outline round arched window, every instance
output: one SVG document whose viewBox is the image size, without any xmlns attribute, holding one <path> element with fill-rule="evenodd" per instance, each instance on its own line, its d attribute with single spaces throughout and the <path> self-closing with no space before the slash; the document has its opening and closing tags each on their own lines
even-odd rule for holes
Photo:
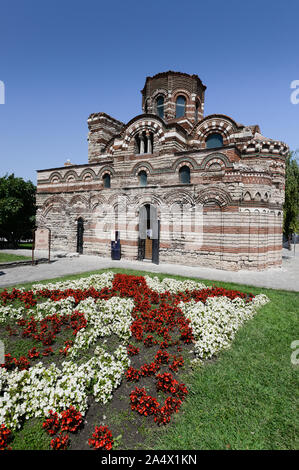
<svg viewBox="0 0 299 470">
<path fill-rule="evenodd" d="M 103 177 L 103 182 L 104 188 L 110 188 L 111 184 L 111 179 L 109 174 L 105 174 Z"/>
<path fill-rule="evenodd" d="M 199 108 L 199 103 L 197 100 L 195 107 L 195 122 L 198 122 Z"/>
<path fill-rule="evenodd" d="M 139 185 L 143 187 L 145 187 L 147 184 L 147 173 L 143 170 L 141 171 L 140 171 L 138 175 L 139 179 Z"/>
<path fill-rule="evenodd" d="M 164 98 L 161 94 L 157 99 L 156 102 L 156 109 L 157 113 L 160 118 L 164 119 Z"/>
<path fill-rule="evenodd" d="M 176 101 L 176 118 L 183 117 L 185 114 L 186 103 L 186 99 L 183 95 L 178 96 L 178 97 Z"/>
<path fill-rule="evenodd" d="M 185 165 L 186 166 L 181 167 L 179 171 L 179 175 L 180 183 L 186 184 L 190 184 L 190 169 L 189 167 Z"/>
<path fill-rule="evenodd" d="M 223 145 L 223 139 L 222 135 L 217 133 L 213 133 L 208 136 L 206 140 L 206 148 L 215 148 L 222 147 Z"/>
</svg>

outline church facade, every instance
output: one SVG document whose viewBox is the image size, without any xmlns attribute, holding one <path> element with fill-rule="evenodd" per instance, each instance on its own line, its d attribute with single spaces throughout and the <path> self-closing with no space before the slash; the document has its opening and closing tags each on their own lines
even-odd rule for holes
<svg viewBox="0 0 299 470">
<path fill-rule="evenodd" d="M 38 171 L 37 198 L 37 227 L 50 229 L 52 249 L 111 257 L 111 240 L 120 244 L 121 259 L 142 260 L 234 270 L 246 269 L 261 270 L 281 265 L 282 232 L 285 172 L 285 158 L 289 150 L 286 144 L 263 136 L 258 125 L 244 125 L 223 114 L 204 115 L 205 86 L 197 75 L 169 71 L 147 78 L 142 92 L 142 113 L 125 124 L 102 112 L 91 114 L 88 119 L 88 164 L 72 164 L 68 162 L 61 167 Z"/>
</svg>

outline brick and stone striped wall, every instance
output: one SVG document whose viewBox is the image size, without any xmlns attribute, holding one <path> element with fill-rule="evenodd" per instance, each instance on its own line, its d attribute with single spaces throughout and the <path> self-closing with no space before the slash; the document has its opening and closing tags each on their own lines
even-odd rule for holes
<svg viewBox="0 0 299 470">
<path fill-rule="evenodd" d="M 147 78 L 142 94 L 143 113 L 125 124 L 104 113 L 94 113 L 88 118 L 89 136 L 88 164 L 79 165 L 68 164 L 61 167 L 38 171 L 37 204 L 37 221 L 39 227 L 51 228 L 53 248 L 72 252 L 77 250 L 77 220 L 82 217 L 84 222 L 83 252 L 110 258 L 111 231 L 120 230 L 122 257 L 135 260 L 138 256 L 139 224 L 139 209 L 148 203 L 156 208 L 160 226 L 159 256 L 161 262 L 168 262 L 213 267 L 230 270 L 249 269 L 260 270 L 281 264 L 283 206 L 284 198 L 285 158 L 289 148 L 284 143 L 264 138 L 257 125 L 245 127 L 226 115 L 214 115 L 203 117 L 203 108 L 205 87 L 197 76 L 170 72 Z M 184 118 L 175 119 L 175 97 L 183 93 L 186 97 L 187 106 Z M 215 132 L 223 136 L 223 148 L 206 149 L 206 137 Z M 165 95 L 165 119 L 161 119 L 155 112 L 154 101 L 160 92 Z M 184 165 L 190 168 L 190 183 L 180 182 L 180 170 Z M 142 170 L 147 176 L 147 185 L 141 188 L 138 175 Z M 110 177 L 111 188 L 105 188 L 103 179 L 107 173 Z M 146 147 L 137 146 L 141 139 L 149 139 Z M 200 111 L 195 119 L 195 102 L 200 103 Z M 147 153 L 140 149 L 148 148 Z"/>
</svg>

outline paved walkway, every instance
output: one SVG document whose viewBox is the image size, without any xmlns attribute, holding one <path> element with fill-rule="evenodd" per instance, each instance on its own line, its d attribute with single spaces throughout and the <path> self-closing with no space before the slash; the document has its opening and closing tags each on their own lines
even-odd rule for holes
<svg viewBox="0 0 299 470">
<path fill-rule="evenodd" d="M 197 267 L 169 264 L 165 264 L 155 265 L 149 262 L 131 261 L 123 260 L 117 261 L 113 261 L 109 258 L 102 258 L 95 256 L 80 255 L 79 257 L 71 257 L 55 258 L 59 253 L 54 253 L 53 260 L 50 264 L 41 264 L 33 266 L 23 266 L 11 268 L 0 269 L 0 287 L 10 286 L 23 283 L 55 278 L 70 274 L 74 274 L 101 269 L 112 268 L 119 268 L 130 269 L 161 273 L 173 274 L 217 281 L 223 281 L 232 282 L 254 286 L 290 290 L 299 292 L 299 246 L 297 245 L 296 257 L 293 252 L 283 248 L 283 266 L 280 268 L 274 268 L 264 271 L 242 271 L 234 272 L 202 267 Z M 31 256 L 31 250 L 3 250 L 3 252 L 14 253 Z M 47 257 L 47 253 L 40 251 L 38 257 Z"/>
</svg>

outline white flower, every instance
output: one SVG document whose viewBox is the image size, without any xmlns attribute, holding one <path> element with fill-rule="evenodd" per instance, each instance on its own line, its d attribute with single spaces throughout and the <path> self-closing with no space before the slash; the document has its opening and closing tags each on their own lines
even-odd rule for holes
<svg viewBox="0 0 299 470">
<path fill-rule="evenodd" d="M 206 359 L 216 355 L 223 349 L 229 348 L 236 333 L 242 324 L 254 316 L 258 307 L 270 301 L 266 296 L 262 295 L 254 298 L 253 302 L 246 302 L 242 299 L 238 297 L 232 300 L 227 297 L 208 297 L 205 303 L 192 301 L 185 303 L 181 302 L 179 305 L 184 315 L 191 321 L 191 325 L 194 337 L 196 341 L 194 350 L 195 354 L 198 359 Z"/>
<path fill-rule="evenodd" d="M 159 293 L 163 293 L 167 291 L 171 293 L 185 292 L 187 290 L 191 291 L 194 290 L 200 290 L 208 287 L 202 283 L 191 280 L 178 281 L 178 280 L 170 278 L 164 278 L 160 281 L 158 276 L 152 277 L 145 275 L 144 277 L 146 281 L 148 287 L 152 290 Z"/>
</svg>

